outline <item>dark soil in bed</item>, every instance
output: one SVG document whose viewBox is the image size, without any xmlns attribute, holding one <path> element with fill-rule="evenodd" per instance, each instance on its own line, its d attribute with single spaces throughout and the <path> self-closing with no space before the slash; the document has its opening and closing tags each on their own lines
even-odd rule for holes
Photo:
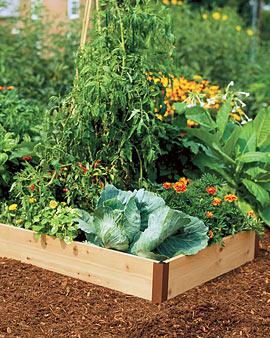
<svg viewBox="0 0 270 338">
<path fill-rule="evenodd" d="M 185 293 L 159 307 L 149 302 L 63 276 L 12 260 L 0 259 L 0 337 L 29 337 L 38 338 L 45 337 L 66 338 L 111 337 L 174 337 L 197 338 L 203 337 L 224 338 L 233 337 L 270 338 L 270 233 L 268 230 L 265 237 L 262 241 L 259 256 L 255 261 L 202 286 Z"/>
</svg>

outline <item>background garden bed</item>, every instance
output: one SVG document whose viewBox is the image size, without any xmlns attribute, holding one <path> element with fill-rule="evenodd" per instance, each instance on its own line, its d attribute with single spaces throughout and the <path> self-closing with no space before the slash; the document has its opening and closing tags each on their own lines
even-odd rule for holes
<svg viewBox="0 0 270 338">
<path fill-rule="evenodd" d="M 192 256 L 178 256 L 161 263 L 156 261 L 143 258 L 78 242 L 68 245 L 57 239 L 47 236 L 37 239 L 34 232 L 6 225 L 0 224 L 0 256 L 15 259 L 66 275 L 149 300 L 155 303 L 161 303 L 166 300 L 174 297 L 190 289 L 236 268 L 254 259 L 255 251 L 256 237 L 254 232 L 239 233 L 233 237 L 224 238 L 225 246 L 213 245 Z"/>
</svg>

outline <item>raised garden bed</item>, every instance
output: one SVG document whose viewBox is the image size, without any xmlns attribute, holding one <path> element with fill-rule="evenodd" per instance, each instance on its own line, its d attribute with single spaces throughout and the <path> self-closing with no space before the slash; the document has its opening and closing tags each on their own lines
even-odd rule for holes
<svg viewBox="0 0 270 338">
<path fill-rule="evenodd" d="M 247 232 L 239 233 L 232 237 L 228 237 L 224 239 L 225 246 L 213 245 L 192 256 L 177 256 L 164 262 L 160 262 L 115 251 L 102 248 L 96 246 L 78 242 L 68 245 L 62 241 L 45 235 L 37 239 L 34 232 L 6 225 L 0 223 L 0 256 L 15 259 L 53 271 L 125 293 L 149 300 L 155 303 L 161 303 L 178 295 L 190 289 L 236 268 L 254 259 L 256 252 L 257 240 L 254 232 Z"/>
</svg>

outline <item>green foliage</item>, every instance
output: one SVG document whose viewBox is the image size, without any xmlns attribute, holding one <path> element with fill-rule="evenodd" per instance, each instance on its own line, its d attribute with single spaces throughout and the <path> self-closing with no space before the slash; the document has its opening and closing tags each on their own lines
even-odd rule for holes
<svg viewBox="0 0 270 338">
<path fill-rule="evenodd" d="M 38 235 L 45 234 L 56 237 L 65 241 L 65 243 L 70 244 L 78 235 L 78 229 L 75 220 L 78 215 L 77 214 L 76 210 L 66 206 L 65 203 L 58 203 L 54 200 L 51 200 L 51 202 L 43 207 L 43 203 L 33 197 L 24 196 L 21 200 L 19 204 L 14 204 L 8 205 L 3 203 L 0 214 L 1 220 L 7 224 L 10 224 L 27 229 L 34 230 Z"/>
<path fill-rule="evenodd" d="M 159 87 L 147 81 L 147 72 L 154 70 L 165 70 L 167 64 L 171 62 L 172 36 L 166 10 L 161 8 L 156 2 L 148 0 L 132 2 L 124 0 L 120 5 L 114 0 L 107 3 L 99 13 L 97 19 L 101 23 L 95 25 L 95 39 L 81 51 L 77 64 L 79 76 L 75 82 L 74 88 L 69 98 L 62 107 L 57 107 L 55 113 L 55 119 L 50 119 L 48 127 L 48 142 L 49 146 L 45 158 L 56 158 L 62 161 L 95 161 L 99 159 L 104 163 L 115 168 L 118 173 L 116 179 L 122 186 L 129 186 L 135 182 L 142 182 L 143 177 L 148 177 L 152 172 L 152 165 L 160 153 L 160 149 L 157 139 L 160 133 L 164 133 L 164 126 L 156 120 L 154 113 L 155 98 L 160 95 Z"/>
<path fill-rule="evenodd" d="M 180 70 L 188 75 L 199 74 L 208 79 L 216 82 L 222 85 L 227 85 L 232 79 L 240 86 L 245 84 L 246 74 L 250 56 L 250 46 L 252 38 L 247 35 L 241 18 L 234 9 L 226 8 L 221 10 L 207 11 L 194 11 L 187 5 L 173 7 L 172 11 L 173 21 L 173 30 L 176 37 L 176 46 L 175 57 L 176 63 Z M 236 30 L 236 26 L 240 26 L 241 32 Z M 215 13 L 217 15 L 215 20 L 214 18 Z"/>
<path fill-rule="evenodd" d="M 164 200 L 156 194 L 143 190 L 131 192 L 127 192 L 116 189 L 114 186 L 108 185 L 102 193 L 96 211 L 91 215 L 84 211 L 80 211 L 79 224 L 79 228 L 85 232 L 88 241 L 97 245 L 122 251 L 128 251 L 133 254 L 155 259 L 164 259 L 181 254 L 191 255 L 196 253 L 207 246 L 208 241 L 207 228 L 198 218 L 192 217 L 180 211 L 173 210 L 166 206 Z"/>
<path fill-rule="evenodd" d="M 20 89 L 20 95 L 32 99 L 36 99 L 45 105 L 50 97 L 66 94 L 71 88 L 75 70 L 74 63 L 79 41 L 79 28 L 78 24 L 61 24 L 57 27 L 47 18 L 44 20 L 32 20 L 27 17 L 16 20 L 6 20 L 1 24 L 0 37 L 0 85 L 12 85 Z"/>
<path fill-rule="evenodd" d="M 209 236 L 211 238 L 210 243 L 215 242 L 221 242 L 224 237 L 243 231 L 254 230 L 261 234 L 262 230 L 262 223 L 255 216 L 250 216 L 239 209 L 237 202 L 230 202 L 225 200 L 224 197 L 229 194 L 232 190 L 225 182 L 224 180 L 210 174 L 205 174 L 199 179 L 193 181 L 187 186 L 187 190 L 182 193 L 178 193 L 173 189 L 173 185 L 168 191 L 163 188 L 161 195 L 165 200 L 167 205 L 174 209 L 181 210 L 186 213 L 197 217 L 203 221 L 210 229 Z M 215 188 L 211 190 L 207 191 L 208 188 Z M 246 211 L 252 211 L 250 209 Z"/>
<path fill-rule="evenodd" d="M 223 106 L 222 111 L 217 112 L 217 118 L 214 120 L 206 110 L 205 113 L 211 122 L 207 125 L 203 124 L 198 128 L 188 130 L 189 138 L 194 140 L 204 146 L 203 151 L 196 156 L 193 162 L 200 168 L 202 172 L 211 171 L 226 180 L 234 192 L 243 200 L 253 207 L 248 206 L 249 210 L 253 208 L 259 212 L 265 222 L 269 225 L 270 221 L 265 215 L 268 215 L 267 211 L 270 207 L 270 145 L 269 133 L 270 123 L 270 109 L 263 110 L 257 115 L 255 119 L 243 124 L 228 122 L 231 106 L 228 104 Z M 193 116 L 194 121 L 200 124 L 204 122 L 205 118 L 198 114 Z M 246 210 L 246 203 L 240 202 L 240 207 Z M 189 116 L 188 109 L 185 116 Z M 228 99 L 228 103 L 232 100 Z"/>
</svg>

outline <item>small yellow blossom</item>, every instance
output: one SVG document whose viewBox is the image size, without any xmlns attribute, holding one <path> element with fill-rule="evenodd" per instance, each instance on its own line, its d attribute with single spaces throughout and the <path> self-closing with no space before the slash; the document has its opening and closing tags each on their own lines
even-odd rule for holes
<svg viewBox="0 0 270 338">
<path fill-rule="evenodd" d="M 188 119 L 187 122 L 187 127 L 190 128 L 197 126 L 199 126 L 197 125 L 199 124 L 194 121 L 190 119 Z"/>
<path fill-rule="evenodd" d="M 214 20 L 220 20 L 221 18 L 221 14 L 218 12 L 213 12 L 212 16 Z"/>
<path fill-rule="evenodd" d="M 251 37 L 254 36 L 254 31 L 253 30 L 249 28 L 249 30 L 248 28 L 246 32 L 247 34 L 247 35 Z"/>
<path fill-rule="evenodd" d="M 160 114 L 155 114 L 156 118 L 160 120 L 161 122 L 163 120 L 163 116 Z"/>
<path fill-rule="evenodd" d="M 206 20 L 208 19 L 208 16 L 205 12 L 202 16 L 203 19 Z"/>
<path fill-rule="evenodd" d="M 193 78 L 193 80 L 198 81 L 202 80 L 202 77 L 199 75 L 194 75 Z"/>
<path fill-rule="evenodd" d="M 178 0 L 171 0 L 171 4 L 173 5 L 177 5 L 178 4 Z"/>
<path fill-rule="evenodd" d="M 19 205 L 15 204 L 11 204 L 8 208 L 9 211 L 16 211 L 17 210 L 17 206 Z"/>
<path fill-rule="evenodd" d="M 240 32 L 242 29 L 240 25 L 237 25 L 235 28 L 237 32 Z"/>
<path fill-rule="evenodd" d="M 36 198 L 32 197 L 30 198 L 29 199 L 29 203 L 32 204 L 36 203 L 37 199 L 36 201 Z"/>
<path fill-rule="evenodd" d="M 163 4 L 168 5 L 170 3 L 169 0 L 163 0 Z"/>
<path fill-rule="evenodd" d="M 222 16 L 222 20 L 225 21 L 229 20 L 228 19 L 228 14 L 227 16 L 226 14 Z"/>
<path fill-rule="evenodd" d="M 238 115 L 233 113 L 229 115 L 236 121 L 240 122 L 241 121 L 241 117 Z"/>
<path fill-rule="evenodd" d="M 66 206 L 68 204 L 65 202 L 61 202 L 62 207 L 63 206 Z"/>
<path fill-rule="evenodd" d="M 14 222 L 19 225 L 23 223 L 23 219 L 18 219 Z"/>
<path fill-rule="evenodd" d="M 55 200 L 51 200 L 49 204 L 50 208 L 55 209 L 58 205 L 58 204 Z"/>
</svg>

